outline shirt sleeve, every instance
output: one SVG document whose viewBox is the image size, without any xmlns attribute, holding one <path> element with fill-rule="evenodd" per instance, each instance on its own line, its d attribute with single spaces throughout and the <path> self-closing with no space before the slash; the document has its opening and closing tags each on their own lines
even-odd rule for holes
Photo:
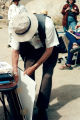
<svg viewBox="0 0 80 120">
<path fill-rule="evenodd" d="M 52 19 L 48 17 L 46 17 L 45 28 L 46 38 L 45 42 L 46 40 L 46 48 L 51 48 L 49 47 L 57 46 L 59 43 L 56 33 L 54 25 Z"/>
</svg>

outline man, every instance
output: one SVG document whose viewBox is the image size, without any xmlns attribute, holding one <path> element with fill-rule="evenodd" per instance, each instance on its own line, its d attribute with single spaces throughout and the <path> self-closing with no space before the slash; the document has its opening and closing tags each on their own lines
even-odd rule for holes
<svg viewBox="0 0 80 120">
<path fill-rule="evenodd" d="M 39 93 L 37 103 L 38 113 L 37 120 L 46 120 L 48 119 L 46 115 L 46 110 L 48 107 L 50 97 L 52 82 L 52 78 L 53 70 L 55 66 L 57 61 L 58 55 L 57 47 L 56 47 L 59 43 L 56 34 L 55 29 L 53 23 L 53 22 L 50 17 L 48 17 L 44 15 L 38 14 L 34 14 L 34 15 L 30 13 L 22 12 L 18 14 L 20 15 L 16 15 L 13 20 L 11 28 L 12 28 L 12 33 L 14 40 L 13 40 L 11 45 L 12 49 L 12 60 L 13 72 L 16 77 L 18 74 L 18 64 L 19 54 L 20 54 L 24 62 L 24 68 L 25 66 L 24 74 L 26 74 L 30 76 L 31 78 L 35 80 L 35 78 L 34 74 L 36 69 L 42 64 L 43 64 L 43 72 L 41 84 Z"/>
</svg>

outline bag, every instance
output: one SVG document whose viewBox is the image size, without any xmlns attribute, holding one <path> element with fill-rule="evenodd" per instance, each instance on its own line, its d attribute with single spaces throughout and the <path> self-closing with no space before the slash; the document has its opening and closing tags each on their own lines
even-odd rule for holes
<svg viewBox="0 0 80 120">
<path fill-rule="evenodd" d="M 58 52 L 61 53 L 67 53 L 67 50 L 62 37 L 58 37 L 59 43 L 58 48 Z"/>
<path fill-rule="evenodd" d="M 59 42 L 59 45 L 57 46 L 58 48 L 58 53 L 66 53 L 67 51 L 67 50 L 62 37 L 59 37 L 58 33 L 56 28 L 55 27 L 56 34 L 58 38 Z"/>
<path fill-rule="evenodd" d="M 4 74 L 0 74 L 0 92 L 12 90 L 17 87 L 18 79 L 18 77 L 17 76 L 13 76 L 11 73 L 7 73 L 7 75 L 5 72 Z"/>
<path fill-rule="evenodd" d="M 13 75 L 10 73 L 3 73 L 5 74 L 0 74 L 0 84 L 6 84 L 7 82 L 11 83 L 10 82 L 14 81 Z"/>
</svg>

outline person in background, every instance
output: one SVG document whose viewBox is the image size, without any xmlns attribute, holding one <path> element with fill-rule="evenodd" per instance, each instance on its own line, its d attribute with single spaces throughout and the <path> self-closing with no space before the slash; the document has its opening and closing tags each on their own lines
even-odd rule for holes
<svg viewBox="0 0 80 120">
<path fill-rule="evenodd" d="M 79 15 L 79 9 L 77 5 L 75 4 L 76 0 L 67 0 L 66 2 L 68 3 L 64 5 L 61 12 L 63 16 L 62 23 L 64 31 L 65 33 L 67 29 L 68 30 L 70 27 L 74 32 L 75 28 L 75 27 L 77 23 L 77 15 Z"/>
<path fill-rule="evenodd" d="M 68 57 L 66 62 L 64 66 L 63 64 L 60 68 L 62 70 L 68 69 L 72 69 L 71 64 L 72 66 L 72 61 L 73 55 L 75 52 L 80 51 L 80 22 L 78 22 L 78 23 L 75 28 L 76 28 L 76 32 L 72 31 L 73 30 L 68 30 L 66 33 L 66 37 L 67 37 L 69 41 L 68 50 Z M 80 53 L 78 53 L 76 64 L 80 64 Z"/>
<path fill-rule="evenodd" d="M 11 0 L 10 3 L 10 4 L 8 12 L 8 23 L 9 21 L 8 30 L 9 36 L 8 47 L 10 47 L 12 42 L 10 41 L 13 41 L 12 30 L 11 25 L 14 17 L 20 13 L 21 12 L 27 11 L 27 10 L 23 4 L 22 6 L 19 2 L 21 1 L 19 0 Z"/>
</svg>

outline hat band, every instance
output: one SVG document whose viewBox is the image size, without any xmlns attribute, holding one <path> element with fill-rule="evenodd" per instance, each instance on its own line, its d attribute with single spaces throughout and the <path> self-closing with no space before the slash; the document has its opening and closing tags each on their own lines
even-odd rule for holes
<svg viewBox="0 0 80 120">
<path fill-rule="evenodd" d="M 30 24 L 29 25 L 27 29 L 25 29 L 27 30 L 22 33 L 17 33 L 15 34 L 21 35 L 26 34 L 24 33 L 28 32 L 29 28 L 30 30 L 31 25 L 31 21 L 29 17 L 28 16 Z"/>
</svg>

